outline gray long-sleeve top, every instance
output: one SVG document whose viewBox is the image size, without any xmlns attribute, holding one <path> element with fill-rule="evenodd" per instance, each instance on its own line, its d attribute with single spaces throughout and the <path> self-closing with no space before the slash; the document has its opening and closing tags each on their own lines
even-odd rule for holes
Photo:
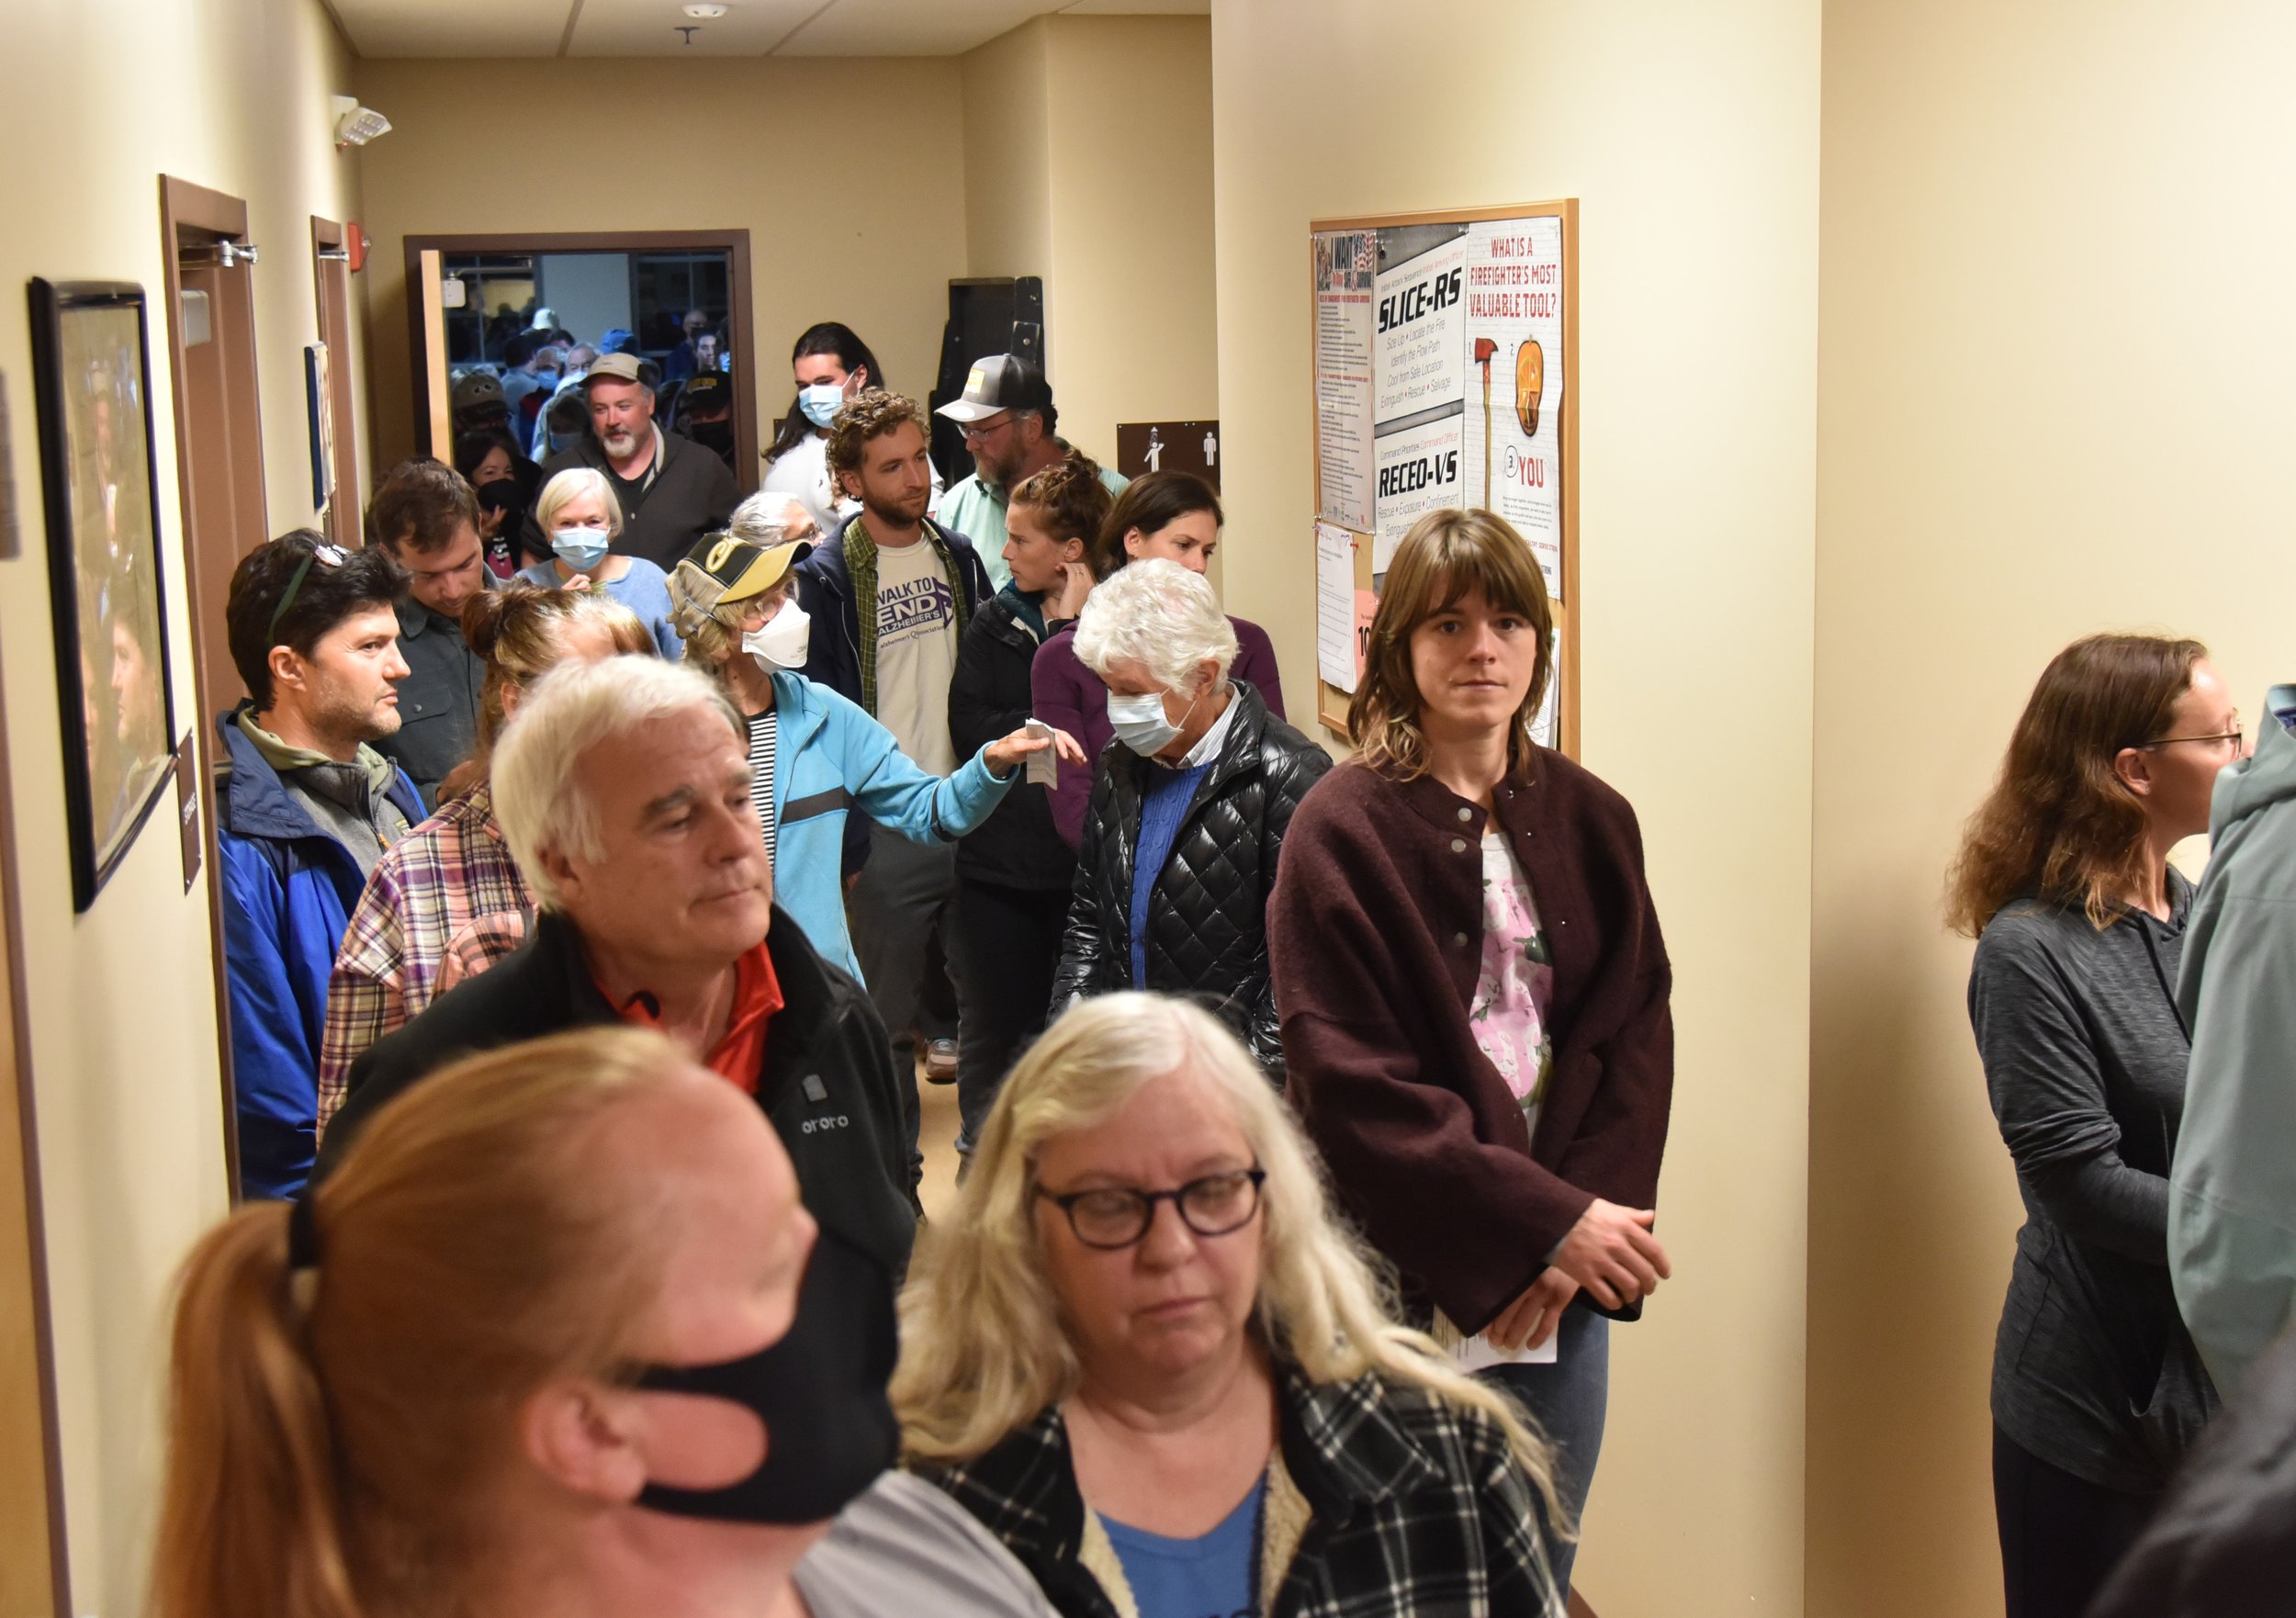
<svg viewBox="0 0 2296 1618">
<path fill-rule="evenodd" d="M 2013 1160 L 2026 1210 L 1997 1341 L 1991 1395 L 1994 1420 L 2008 1436 L 2040 1459 L 2098 1485 L 2136 1492 L 2155 1491 L 2213 1409 L 2213 1394 L 2178 1318 L 2167 1266 L 2167 1174 L 2182 1109 L 2189 1042 L 2173 991 L 2193 888 L 2172 871 L 2168 922 L 2131 911 L 2099 931 L 2077 910 L 2018 900 L 1998 914 L 1978 941 L 1969 990 L 1970 1011 L 1994 1111 Z"/>
</svg>

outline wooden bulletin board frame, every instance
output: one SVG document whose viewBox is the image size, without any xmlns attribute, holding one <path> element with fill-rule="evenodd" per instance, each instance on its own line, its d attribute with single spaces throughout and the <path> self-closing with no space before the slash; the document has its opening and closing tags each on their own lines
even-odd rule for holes
<svg viewBox="0 0 2296 1618">
<path fill-rule="evenodd" d="M 1579 627 L 1582 604 L 1579 582 L 1578 402 L 1581 389 L 1578 320 L 1578 201 L 1570 199 L 1468 209 L 1450 209 L 1316 219 L 1308 226 L 1311 287 L 1315 237 L 1333 231 L 1373 231 L 1424 225 L 1463 225 L 1542 218 L 1559 219 L 1561 230 L 1562 399 L 1556 426 L 1560 523 L 1560 599 L 1553 603 L 1556 635 L 1554 678 L 1559 681 L 1556 738 L 1560 750 L 1576 759 L 1581 748 Z M 1312 293 L 1310 299 L 1310 365 L 1308 395 L 1317 506 L 1322 486 L 1322 444 L 1318 426 L 1315 367 L 1317 309 Z M 1324 681 L 1318 669 L 1315 706 L 1319 721 L 1336 736 L 1348 738 L 1346 714 L 1351 694 Z M 1356 588 L 1362 592 L 1373 590 L 1373 549 L 1370 534 L 1357 533 L 1354 554 Z"/>
</svg>

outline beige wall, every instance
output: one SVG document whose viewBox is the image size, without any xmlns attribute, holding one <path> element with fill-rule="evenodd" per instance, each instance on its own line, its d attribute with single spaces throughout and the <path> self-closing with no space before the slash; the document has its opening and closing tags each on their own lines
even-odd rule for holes
<svg viewBox="0 0 2296 1618">
<path fill-rule="evenodd" d="M 1938 926 L 1941 872 L 2043 664 L 2065 641 L 2100 627 L 2163 628 L 2208 639 L 2254 725 L 2265 685 L 2296 669 L 2296 623 L 2284 585 L 2296 480 L 2285 357 L 2296 345 L 2286 267 L 2296 259 L 2296 222 L 2278 201 L 2296 180 L 2296 107 L 2285 91 L 2296 17 L 2284 5 L 1986 6 L 1977 0 L 1831 0 L 1826 15 L 1813 998 L 1809 1612 L 1826 1618 L 2000 1612 L 1988 1478 L 1987 1373 L 2020 1208 L 1971 1045 L 1964 998 L 1970 949 Z"/>
<path fill-rule="evenodd" d="M 975 275 L 1040 275 L 1045 278 L 1048 373 L 1056 389 L 1061 435 L 1108 465 L 1114 465 L 1117 422 L 1217 418 L 1219 395 L 1213 264 L 1210 31 L 1205 17 L 1051 17 L 1030 22 L 963 58 L 970 273 Z"/>
<path fill-rule="evenodd" d="M 1580 197 L 1584 758 L 1640 812 L 1659 910 L 1677 967 L 1678 1081 L 1660 1219 L 1678 1273 L 1641 1323 L 1615 1331 L 1609 1430 L 1579 1568 L 1585 1594 L 1607 1618 L 1802 1611 L 1806 1113 L 1819 27 L 1816 0 L 1610 7 L 1424 0 L 1403 28 L 1387 9 L 1338 7 L 1221 6 L 1213 17 L 1220 378 L 1228 467 L 1227 602 L 1274 633 L 1288 690 L 1306 712 L 1313 667 L 1306 225 L 1312 217 Z"/>
<path fill-rule="evenodd" d="M 818 320 L 843 320 L 871 344 L 898 388 L 923 397 L 937 372 L 948 280 L 966 275 L 962 84 L 954 59 L 647 61 L 362 62 L 356 69 L 360 96 L 391 119 L 394 130 L 365 150 L 363 179 L 375 258 L 367 276 L 376 455 L 387 465 L 413 445 L 402 240 L 407 234 L 740 228 L 750 230 L 755 331 L 745 336 L 758 367 L 760 431 L 790 405 L 789 348 L 801 331 Z M 825 119 L 845 108 L 864 109 L 874 124 L 865 139 L 823 133 Z M 607 107 L 622 110 L 610 139 L 585 136 Z"/>
<path fill-rule="evenodd" d="M 141 281 L 151 301 L 156 455 L 177 727 L 195 726 L 165 335 L 157 178 L 163 171 L 246 198 L 263 259 L 255 273 L 269 511 L 274 529 L 310 522 L 300 348 L 317 338 L 308 216 L 355 213 L 355 166 L 333 152 L 326 95 L 348 81 L 346 56 L 317 0 L 141 0 L 133 7 L 38 6 L 13 11 L 8 39 L 19 97 L 5 187 L 10 228 L 0 238 L 0 359 L 10 406 L 21 557 L 0 563 L 0 679 L 5 679 L 66 1489 L 72 1580 L 81 1612 L 123 1612 L 136 1609 L 158 1456 L 158 1354 L 163 1291 L 187 1243 L 226 1204 L 205 883 L 185 894 L 170 803 L 153 817 L 89 914 L 72 914 L 24 282 L 29 275 Z"/>
</svg>

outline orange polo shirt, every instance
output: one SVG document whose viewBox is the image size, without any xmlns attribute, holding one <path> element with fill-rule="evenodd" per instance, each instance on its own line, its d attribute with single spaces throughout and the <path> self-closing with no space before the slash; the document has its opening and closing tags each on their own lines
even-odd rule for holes
<svg viewBox="0 0 2296 1618">
<path fill-rule="evenodd" d="M 764 1052 L 768 1026 L 772 1016 L 783 1007 L 784 1000 L 764 940 L 738 958 L 732 1018 L 725 1034 L 703 1059 L 703 1064 L 748 1093 L 754 1094 Z M 650 996 L 642 992 L 616 1008 L 618 1016 L 632 1025 L 658 1028 L 661 1026 Z"/>
</svg>

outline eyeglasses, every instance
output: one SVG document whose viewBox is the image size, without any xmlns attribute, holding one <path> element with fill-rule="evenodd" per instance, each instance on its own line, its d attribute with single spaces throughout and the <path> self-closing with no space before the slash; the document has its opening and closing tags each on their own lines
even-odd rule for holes
<svg viewBox="0 0 2296 1618">
<path fill-rule="evenodd" d="M 1015 416 L 1008 412 L 992 421 L 968 422 L 962 426 L 962 436 L 968 443 L 990 436 L 1014 421 Z"/>
<path fill-rule="evenodd" d="M 1038 1185 L 1035 1195 L 1060 1207 L 1080 1243 L 1100 1251 L 1117 1251 L 1132 1246 L 1147 1236 L 1158 1203 L 1171 1200 L 1184 1224 L 1199 1238 L 1231 1234 L 1250 1221 L 1257 1210 L 1265 1171 L 1257 1167 L 1205 1176 L 1174 1189 L 1151 1192 L 1115 1186 L 1056 1195 Z"/>
<path fill-rule="evenodd" d="M 2235 716 L 2234 727 L 2230 732 L 2209 735 L 2160 738 L 2137 745 L 2140 749 L 2149 749 L 2185 743 L 2218 743 L 2231 741 L 2237 752 L 2244 746 L 2244 735 Z"/>
</svg>

